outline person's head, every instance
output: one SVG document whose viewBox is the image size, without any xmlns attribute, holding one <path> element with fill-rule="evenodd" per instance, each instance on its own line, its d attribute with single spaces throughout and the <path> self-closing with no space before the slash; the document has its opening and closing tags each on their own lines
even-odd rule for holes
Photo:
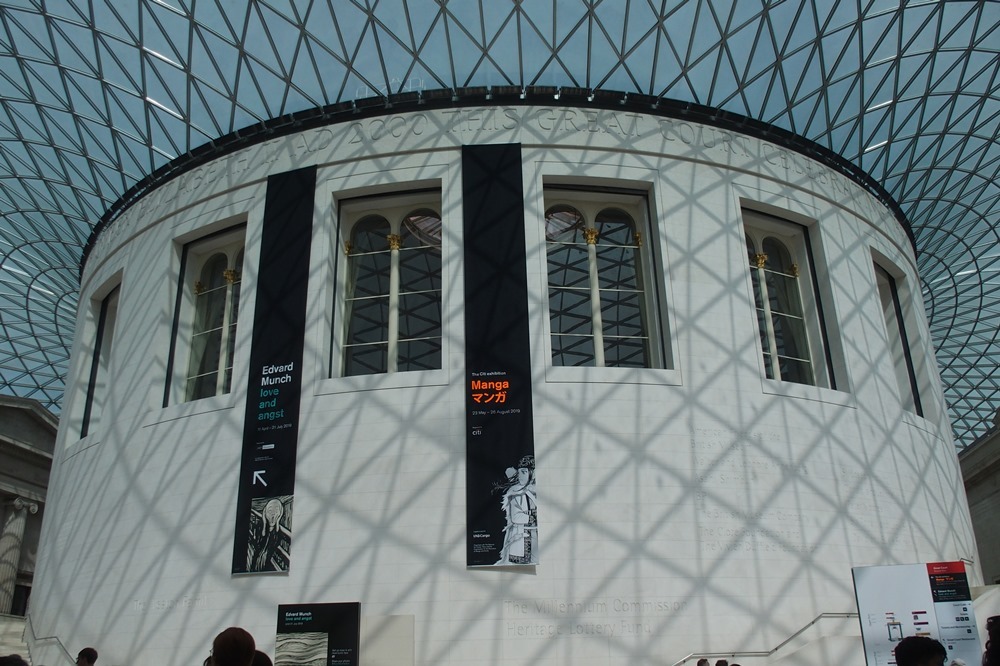
<svg viewBox="0 0 1000 666">
<path fill-rule="evenodd" d="M 258 650 L 257 650 L 254 655 L 252 666 L 273 666 L 273 662 L 268 655 Z"/>
<path fill-rule="evenodd" d="M 28 666 L 27 662 L 19 655 L 15 654 L 4 656 L 0 657 L 0 666 Z"/>
<path fill-rule="evenodd" d="M 76 662 L 77 666 L 93 666 L 96 662 L 98 658 L 98 653 L 93 647 L 86 647 L 78 653 Z"/>
<path fill-rule="evenodd" d="M 947 652 L 944 646 L 938 641 L 926 636 L 911 636 L 903 638 L 893 649 L 897 666 L 942 666 L 947 657 Z"/>
<path fill-rule="evenodd" d="M 697 663 L 697 666 L 710 666 L 710 664 L 709 660 L 705 658 L 700 658 Z"/>
<path fill-rule="evenodd" d="M 728 660 L 724 659 L 719 659 L 718 661 L 717 659 L 715 666 L 729 666 Z"/>
<path fill-rule="evenodd" d="M 990 616 L 986 622 L 986 633 L 987 631 L 986 651 L 983 660 L 983 666 L 1000 666 L 1000 616 Z"/>
<path fill-rule="evenodd" d="M 212 666 L 250 666 L 254 658 L 255 650 L 255 642 L 252 636 L 244 629 L 237 627 L 230 627 L 218 634 L 213 641 L 212 652 Z"/>
</svg>

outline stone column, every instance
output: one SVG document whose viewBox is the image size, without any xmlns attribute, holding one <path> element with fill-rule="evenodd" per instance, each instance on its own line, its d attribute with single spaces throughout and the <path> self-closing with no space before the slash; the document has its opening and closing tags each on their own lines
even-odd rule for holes
<svg viewBox="0 0 1000 666">
<path fill-rule="evenodd" d="M 27 514 L 35 514 L 38 510 L 38 504 L 19 497 L 5 503 L 5 513 L 3 529 L 0 535 L 0 614 L 9 614 L 11 611 Z"/>
</svg>

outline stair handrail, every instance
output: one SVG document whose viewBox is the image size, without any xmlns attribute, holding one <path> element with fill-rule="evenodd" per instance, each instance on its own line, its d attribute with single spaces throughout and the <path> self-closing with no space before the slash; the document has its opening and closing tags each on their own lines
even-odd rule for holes
<svg viewBox="0 0 1000 666">
<path fill-rule="evenodd" d="M 689 660 L 695 658 L 713 658 L 760 657 L 769 657 L 803 633 L 820 620 L 826 618 L 838 618 L 842 619 L 859 617 L 858 613 L 849 612 L 843 613 L 830 612 L 828 613 L 821 613 L 772 649 L 767 651 L 747 651 L 704 653 L 692 653 L 675 662 L 671 666 L 680 666 Z"/>
<path fill-rule="evenodd" d="M 58 646 L 66 657 L 68 664 L 75 664 L 75 659 L 58 636 L 40 637 L 36 635 L 34 630 L 30 610 L 25 617 L 25 633 L 30 631 L 32 642 L 49 641 L 54 641 Z M 28 645 L 30 659 L 31 644 Z"/>
</svg>

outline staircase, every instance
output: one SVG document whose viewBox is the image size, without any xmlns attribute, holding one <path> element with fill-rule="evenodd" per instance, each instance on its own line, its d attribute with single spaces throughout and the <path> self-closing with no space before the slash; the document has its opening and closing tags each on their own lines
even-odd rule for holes
<svg viewBox="0 0 1000 666">
<path fill-rule="evenodd" d="M 30 663 L 28 648 L 23 638 L 25 626 L 25 618 L 21 616 L 17 616 L 0 614 L 0 656 L 4 656 L 13 654 L 17 654 Z"/>
</svg>

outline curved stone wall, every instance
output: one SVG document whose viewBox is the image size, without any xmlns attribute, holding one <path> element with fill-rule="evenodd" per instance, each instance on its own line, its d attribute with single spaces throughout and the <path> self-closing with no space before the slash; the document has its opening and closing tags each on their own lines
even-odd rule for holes
<svg viewBox="0 0 1000 666">
<path fill-rule="evenodd" d="M 139 201 L 100 234 L 87 260 L 74 348 L 30 613 L 33 661 L 58 664 L 60 649 L 96 645 L 104 663 L 200 663 L 221 627 L 244 625 L 272 655 L 278 604 L 360 601 L 363 663 L 662 664 L 703 652 L 770 651 L 822 613 L 855 613 L 851 566 L 974 558 L 975 546 L 923 313 L 913 254 L 906 232 L 888 210 L 846 176 L 765 139 L 672 118 L 597 109 L 523 106 L 450 109 L 367 118 L 265 142 L 185 173 Z M 466 413 L 462 145 L 520 144 L 537 493 L 537 567 L 469 568 L 466 559 Z M 294 543 L 288 572 L 255 576 L 230 574 L 267 177 L 307 166 L 317 166 L 295 479 Z M 344 248 L 349 226 L 396 196 L 440 215 L 440 349 L 436 368 L 344 376 L 351 280 Z M 553 314 L 552 253 L 543 222 L 547 209 L 576 197 L 588 207 L 626 210 L 644 232 L 639 249 L 650 352 L 644 367 L 572 367 L 553 360 L 552 347 L 572 308 Z M 185 326 L 186 275 L 203 254 L 243 248 L 230 380 L 209 397 L 186 400 Z M 800 296 L 813 376 L 809 381 L 768 355 L 768 347 L 794 326 L 772 318 L 787 294 L 753 258 L 770 236 L 784 240 L 797 267 L 784 270 Z M 758 277 L 771 287 L 770 329 L 754 313 Z M 801 642 L 858 629 L 821 620 Z"/>
</svg>

